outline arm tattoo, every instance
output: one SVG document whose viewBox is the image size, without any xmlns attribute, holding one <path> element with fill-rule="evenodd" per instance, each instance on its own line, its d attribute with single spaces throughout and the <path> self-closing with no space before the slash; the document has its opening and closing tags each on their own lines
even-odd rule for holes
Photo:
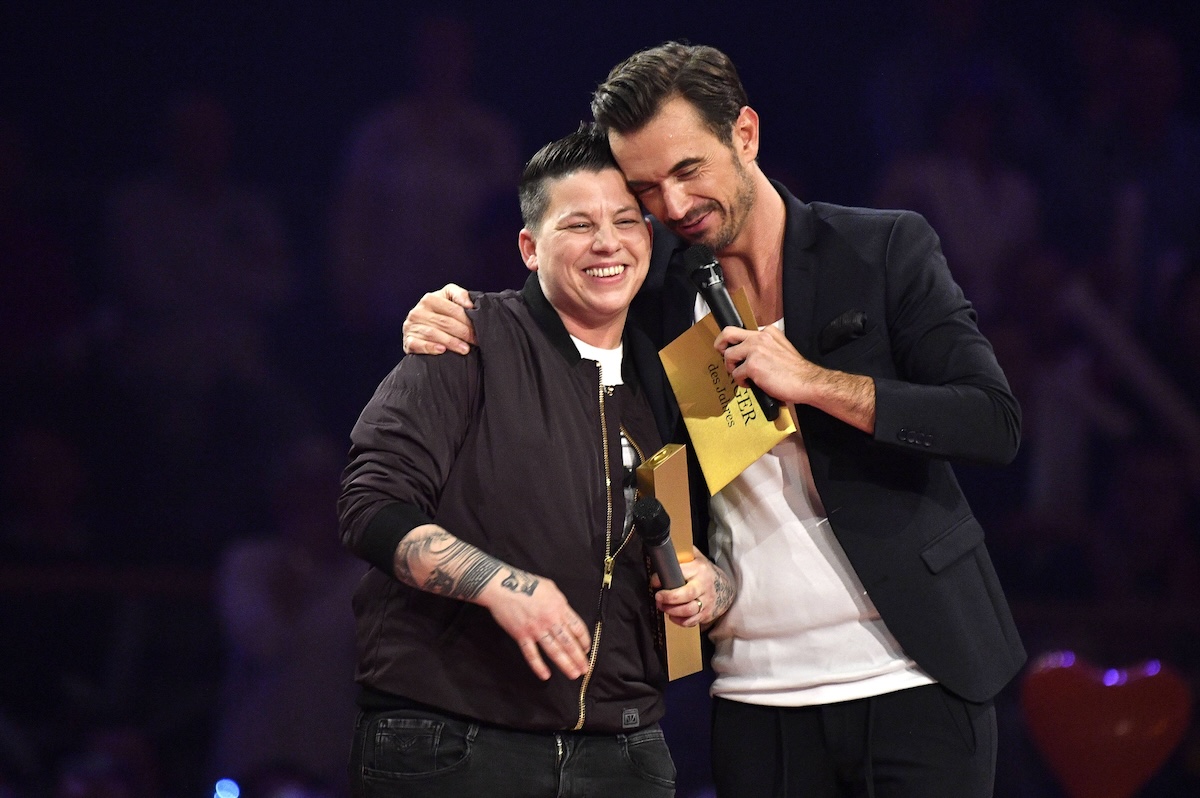
<svg viewBox="0 0 1200 798">
<path fill-rule="evenodd" d="M 735 597 L 735 592 L 730 579 L 721 569 L 714 566 L 715 573 L 714 588 L 716 596 L 716 604 L 714 617 L 718 617 L 726 612 L 732 604 Z"/>
<path fill-rule="evenodd" d="M 435 567 L 430 573 L 423 586 L 426 591 L 439 595 L 451 595 L 455 588 L 455 583 L 453 577 L 444 571 Z"/>
<path fill-rule="evenodd" d="M 502 567 L 501 562 L 495 558 L 480 551 L 472 546 L 461 542 L 457 545 L 466 548 L 456 556 L 462 563 L 458 584 L 458 598 L 472 599 L 478 596 L 485 586 Z"/>
<path fill-rule="evenodd" d="M 501 585 L 510 591 L 522 593 L 526 595 L 532 595 L 539 584 L 539 580 L 531 574 L 521 571 L 513 570 L 502 580 Z"/>
<path fill-rule="evenodd" d="M 415 587 L 417 583 L 409 557 L 419 553 L 418 545 L 407 539 L 402 539 L 393 558 L 393 568 L 395 577 L 403 583 Z"/>
<path fill-rule="evenodd" d="M 406 538 L 399 544 L 394 560 L 396 577 L 402 582 L 438 595 L 464 600 L 475 599 L 487 584 L 503 566 L 501 561 L 444 531 L 436 531 L 414 539 Z M 418 574 L 425 574 L 423 580 Z"/>
</svg>

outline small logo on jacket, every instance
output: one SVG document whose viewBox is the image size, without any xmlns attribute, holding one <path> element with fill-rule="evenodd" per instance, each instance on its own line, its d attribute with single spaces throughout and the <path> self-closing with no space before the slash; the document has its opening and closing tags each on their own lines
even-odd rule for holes
<svg viewBox="0 0 1200 798">
<path fill-rule="evenodd" d="M 639 727 L 639 710 L 635 708 L 623 709 L 622 718 L 622 728 L 635 729 Z"/>
</svg>

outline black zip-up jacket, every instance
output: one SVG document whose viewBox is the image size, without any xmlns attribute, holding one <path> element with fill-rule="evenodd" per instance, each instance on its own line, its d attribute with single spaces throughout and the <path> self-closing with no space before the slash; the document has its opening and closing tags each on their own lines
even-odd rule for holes
<svg viewBox="0 0 1200 798">
<path fill-rule="evenodd" d="M 346 546 L 372 565 L 354 597 L 359 656 L 357 679 L 372 696 L 400 696 L 487 723 L 527 730 L 629 731 L 657 721 L 663 712 L 663 670 L 656 642 L 656 618 L 640 539 L 625 532 L 620 433 L 622 426 L 645 460 L 658 451 L 659 439 L 652 414 L 631 367 L 631 348 L 653 349 L 631 329 L 625 330 L 624 386 L 605 396 L 596 362 L 582 359 L 533 274 L 521 292 L 478 295 L 472 315 L 479 344 L 466 356 L 406 356 L 379 387 L 355 426 L 339 507 L 341 538 Z M 439 596 L 400 583 L 391 572 L 395 547 L 410 529 L 431 521 L 510 565 L 553 580 L 594 634 L 589 673 L 574 682 L 553 668 L 549 682 L 537 680 L 514 642 L 483 607 Z M 615 553 L 611 586 L 604 588 L 605 554 Z"/>
</svg>

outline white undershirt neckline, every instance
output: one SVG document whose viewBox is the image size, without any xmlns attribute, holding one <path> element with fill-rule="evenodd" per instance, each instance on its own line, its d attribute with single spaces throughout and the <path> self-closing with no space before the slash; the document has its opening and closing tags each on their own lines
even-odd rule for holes
<svg viewBox="0 0 1200 798">
<path fill-rule="evenodd" d="M 710 548 L 715 562 L 732 575 L 738 590 L 733 606 L 709 631 L 715 646 L 713 695 L 748 703 L 777 706 L 804 706 L 864 698 L 935 681 L 906 656 L 878 614 L 831 529 L 815 487 L 802 435 L 798 431 L 778 444 L 711 499 Z M 698 296 L 696 306 L 697 319 L 708 313 L 708 305 Z M 772 325 L 783 331 L 782 318 Z"/>
<path fill-rule="evenodd" d="M 621 366 L 623 357 L 623 342 L 613 349 L 605 349 L 591 345 L 572 335 L 570 337 L 582 358 L 598 362 L 601 376 L 601 384 L 607 387 L 623 384 L 622 370 Z"/>
</svg>

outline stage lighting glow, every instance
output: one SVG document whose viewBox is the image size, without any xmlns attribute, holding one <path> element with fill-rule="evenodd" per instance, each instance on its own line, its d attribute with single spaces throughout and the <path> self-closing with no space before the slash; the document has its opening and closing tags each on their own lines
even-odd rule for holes
<svg viewBox="0 0 1200 798">
<path fill-rule="evenodd" d="M 1067 650 L 1061 650 L 1059 651 L 1053 651 L 1042 655 L 1039 661 L 1042 667 L 1059 668 L 1068 668 L 1074 665 L 1076 658 L 1074 652 Z"/>
<path fill-rule="evenodd" d="M 236 781 L 229 779 L 221 779 L 216 782 L 214 793 L 214 798 L 237 798 L 240 794 L 240 788 Z"/>
</svg>

